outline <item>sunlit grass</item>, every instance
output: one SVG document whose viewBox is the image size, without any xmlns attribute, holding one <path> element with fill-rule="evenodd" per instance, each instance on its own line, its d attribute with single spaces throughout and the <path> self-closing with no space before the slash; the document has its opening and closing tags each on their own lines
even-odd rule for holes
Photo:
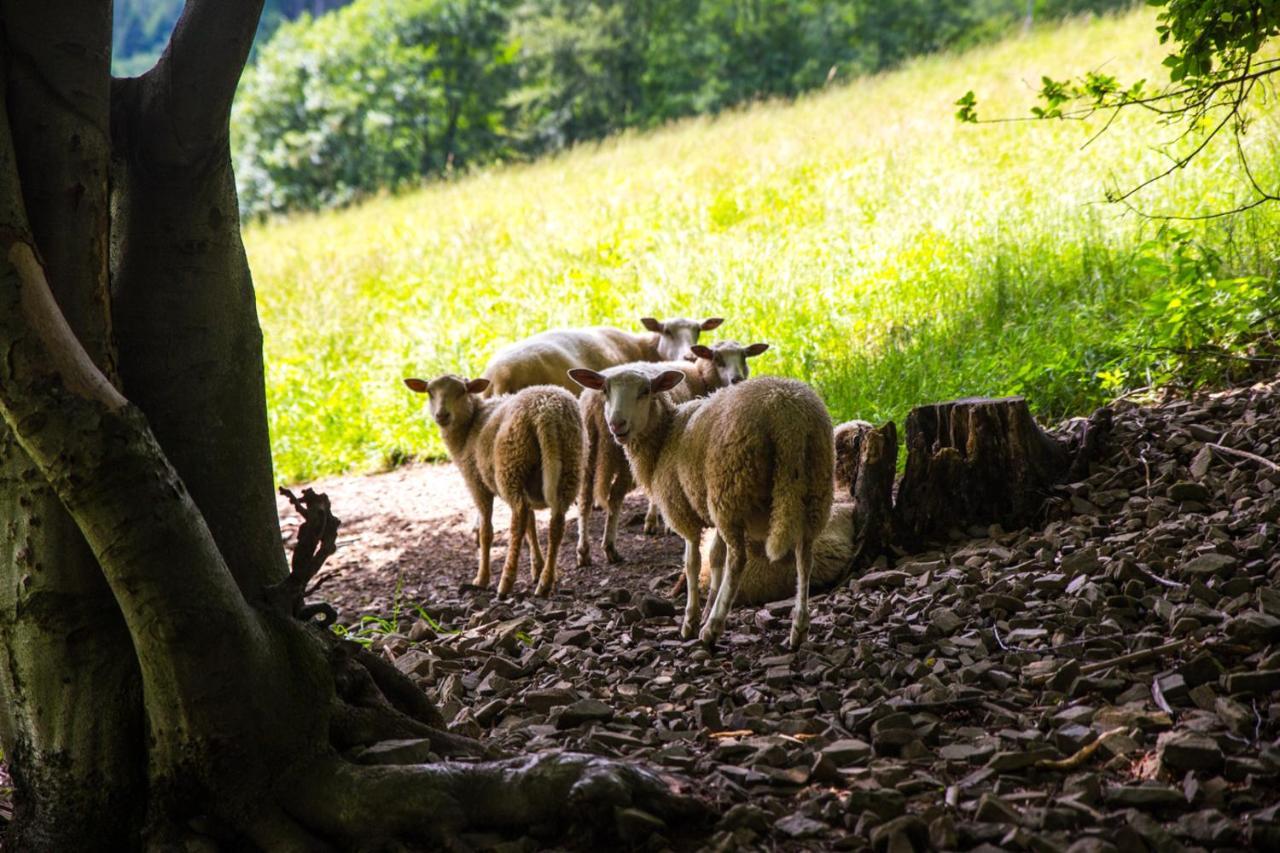
<svg viewBox="0 0 1280 853">
<path fill-rule="evenodd" d="M 1025 393 L 1046 417 L 1083 410 L 1108 396 L 1094 373 L 1117 355 L 1116 330 L 1137 316 L 1137 304 L 1162 283 L 1135 259 L 1159 225 L 1100 201 L 1109 185 L 1127 186 L 1166 166 L 1157 147 L 1177 132 L 1135 112 L 1083 149 L 1102 121 L 963 125 L 954 120 L 954 99 L 972 87 L 984 116 L 1026 115 L 1041 73 L 1059 75 L 1101 67 L 1125 81 L 1162 76 L 1152 14 L 1140 11 L 1118 18 L 1076 22 L 956 57 L 940 56 L 789 104 L 771 103 L 584 148 L 536 164 L 499 168 L 337 213 L 306 215 L 246 229 L 266 338 L 269 400 L 278 475 L 288 481 L 345 469 L 370 470 L 410 456 L 440 456 L 444 449 L 399 378 L 450 371 L 477 374 L 498 345 L 549 327 L 603 323 L 636 329 L 641 315 L 725 315 L 724 336 L 773 344 L 754 369 L 804 378 L 818 386 L 837 419 L 901 417 L 911 405 L 959 395 Z M 1134 199 L 1144 211 L 1191 213 L 1230 206 L 1244 188 L 1229 145 L 1213 146 L 1190 168 Z M 1272 272 L 1280 213 L 1264 207 L 1234 221 L 1198 226 L 1198 234 L 1223 252 L 1233 270 Z M 1258 127 L 1249 138 L 1263 170 L 1274 173 L 1277 159 L 1265 146 L 1275 127 Z"/>
</svg>

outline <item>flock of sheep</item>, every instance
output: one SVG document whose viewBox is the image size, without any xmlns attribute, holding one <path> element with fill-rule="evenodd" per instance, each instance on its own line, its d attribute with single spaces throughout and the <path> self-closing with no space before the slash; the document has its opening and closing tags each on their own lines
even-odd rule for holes
<svg viewBox="0 0 1280 853">
<path fill-rule="evenodd" d="M 681 635 L 692 639 L 701 622 L 700 581 L 708 580 L 709 615 L 698 636 L 709 647 L 721 636 L 729 609 L 746 581 L 753 598 L 784 596 L 779 586 L 795 581 L 790 646 L 796 649 L 807 636 L 809 583 L 816 565 L 820 581 L 831 579 L 846 557 L 852 520 L 849 506 L 833 507 L 834 438 L 831 418 L 817 394 L 805 382 L 775 377 L 749 379 L 748 359 L 765 351 L 769 345 L 722 341 L 710 347 L 698 344 L 700 333 L 720 326 L 723 320 L 642 319 L 646 334 L 605 327 L 545 332 L 503 348 L 476 380 L 448 374 L 430 380 L 404 379 L 410 390 L 429 395 L 430 411 L 478 509 L 479 569 L 473 584 L 489 586 L 493 498 L 499 496 L 512 508 L 510 540 L 497 591 L 508 594 L 514 585 L 523 540 L 528 540 L 537 595 L 547 595 L 555 588 L 557 555 L 564 535 L 566 513 L 576 498 L 579 510 L 578 566 L 591 564 L 588 521 L 595 505 L 606 509 L 603 548 L 609 560 L 617 561 L 616 532 L 623 497 L 639 482 L 651 500 L 646 532 L 658 530 L 658 512 L 685 543 L 684 561 L 687 601 Z M 539 549 L 534 510 L 551 510 L 546 554 Z M 703 533 L 713 529 L 704 554 Z"/>
</svg>

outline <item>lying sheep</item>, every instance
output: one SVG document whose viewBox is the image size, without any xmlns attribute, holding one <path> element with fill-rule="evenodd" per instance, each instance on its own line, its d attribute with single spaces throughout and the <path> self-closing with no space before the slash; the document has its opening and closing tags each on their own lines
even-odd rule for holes
<svg viewBox="0 0 1280 853">
<path fill-rule="evenodd" d="M 852 503 L 837 503 L 832 510 L 831 517 L 814 543 L 814 566 L 809 580 L 811 592 L 821 592 L 832 588 L 848 577 L 853 554 L 854 517 Z M 794 554 L 788 553 L 778 560 L 768 561 L 761 555 L 749 557 L 744 568 L 735 603 L 739 605 L 757 605 L 788 598 L 795 593 L 795 569 Z M 711 599 L 717 592 L 710 587 L 713 565 L 722 565 L 725 558 L 723 541 L 710 530 L 703 535 L 700 587 Z M 681 592 L 686 585 L 683 576 L 677 585 Z"/>
<path fill-rule="evenodd" d="M 698 581 L 701 563 L 700 540 L 704 529 L 713 525 L 726 544 L 727 556 L 723 570 L 712 567 L 711 587 L 717 591 L 701 640 L 711 646 L 720 637 L 748 559 L 767 557 L 771 562 L 794 550 L 796 570 L 796 595 L 790 637 L 791 648 L 797 648 L 807 636 L 809 579 L 814 563 L 813 546 L 829 517 L 833 499 L 834 446 L 832 421 L 823 403 L 809 386 L 794 380 L 768 377 L 747 381 L 677 407 L 665 393 L 686 380 L 682 370 L 666 370 L 656 377 L 626 366 L 600 372 L 575 368 L 570 375 L 584 387 L 604 392 L 606 418 L 613 436 L 623 446 L 635 477 L 658 504 L 666 521 L 685 541 L 685 569 L 688 592 L 682 636 L 692 638 L 700 619 Z"/>
<path fill-rule="evenodd" d="M 714 329 L 723 323 L 723 318 L 711 318 L 700 321 L 679 318 L 662 321 L 647 317 L 640 320 L 649 333 L 633 333 L 609 327 L 555 330 L 541 333 L 507 346 L 494 356 L 481 375 L 491 382 L 486 396 L 496 396 L 543 384 L 563 387 L 577 395 L 581 388 L 568 378 L 567 371 L 574 366 L 597 370 L 632 362 L 676 361 L 686 359 L 702 331 Z"/>
<path fill-rule="evenodd" d="M 473 584 L 487 588 L 490 578 L 490 547 L 493 539 L 492 514 L 495 493 L 511 507 L 512 518 L 509 547 L 498 586 L 499 595 L 509 593 L 514 585 L 522 540 L 528 535 L 537 596 L 550 594 L 555 587 L 557 555 L 564 531 L 566 512 L 577 493 L 582 459 L 583 435 L 576 399 L 564 389 L 546 386 L 529 387 L 515 394 L 480 399 L 490 382 L 482 378 L 469 380 L 448 373 L 429 382 L 412 378 L 403 380 L 412 391 L 429 394 L 431 415 L 439 426 L 452 459 L 461 472 L 479 512 L 479 569 Z M 547 508 L 551 511 L 545 563 L 538 547 L 534 510 Z"/>
<path fill-rule="evenodd" d="M 594 507 L 598 506 L 606 510 L 606 524 L 601 544 L 609 561 L 619 563 L 622 559 L 616 548 L 616 535 L 623 499 L 634 488 L 634 480 L 621 445 L 611 439 L 605 416 L 604 396 L 600 391 L 584 390 L 579 400 L 587 441 L 585 461 L 578 503 L 579 514 L 578 567 L 591 564 L 588 522 Z M 685 373 L 685 381 L 667 393 L 673 402 L 679 404 L 749 378 L 747 359 L 767 351 L 769 344 L 761 343 L 744 346 L 735 341 L 722 341 L 711 347 L 696 345 L 691 347 L 696 359 L 692 362 L 682 361 L 628 364 L 653 378 L 668 370 L 675 369 Z M 645 521 L 645 533 L 658 532 L 660 524 L 656 502 L 651 501 Z"/>
</svg>

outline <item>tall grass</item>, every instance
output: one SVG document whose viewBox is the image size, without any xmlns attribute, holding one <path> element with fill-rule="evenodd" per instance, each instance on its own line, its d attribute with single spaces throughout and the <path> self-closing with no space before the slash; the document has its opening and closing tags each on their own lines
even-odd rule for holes
<svg viewBox="0 0 1280 853">
<path fill-rule="evenodd" d="M 1086 146 L 1103 121 L 961 125 L 953 119 L 955 97 L 973 87 L 985 116 L 1025 115 L 1040 76 L 1101 68 L 1125 81 L 1162 76 L 1152 14 L 1140 10 L 1120 17 L 1075 22 L 958 56 L 926 57 L 904 69 L 786 103 L 764 103 L 713 119 L 690 120 L 651 134 L 629 135 L 533 164 L 495 169 L 337 213 L 298 216 L 245 231 L 266 335 L 269 401 L 278 475 L 289 481 L 340 470 L 377 468 L 411 456 L 440 456 L 443 446 L 399 378 L 450 371 L 477 375 L 498 345 L 550 327 L 602 323 L 637 329 L 641 315 L 725 315 L 724 336 L 773 344 L 754 369 L 804 378 L 817 386 L 837 418 L 898 419 L 913 405 L 959 395 L 1024 393 L 1045 417 L 1081 411 L 1111 394 L 1095 373 L 1124 354 L 1120 331 L 1141 322 L 1141 303 L 1164 282 L 1148 256 L 1162 252 L 1158 224 L 1101 200 L 1108 186 L 1129 186 L 1168 164 L 1157 146 L 1177 133 L 1134 110 Z M 1232 206 L 1244 187 L 1229 145 L 1213 145 L 1187 169 L 1141 193 L 1133 202 L 1147 212 L 1195 213 Z M 1214 247 L 1233 271 L 1273 275 L 1280 232 L 1280 209 L 1266 206 L 1240 217 L 1189 226 L 1189 237 Z M 1256 167 L 1277 177 L 1274 113 L 1248 136 Z"/>
</svg>

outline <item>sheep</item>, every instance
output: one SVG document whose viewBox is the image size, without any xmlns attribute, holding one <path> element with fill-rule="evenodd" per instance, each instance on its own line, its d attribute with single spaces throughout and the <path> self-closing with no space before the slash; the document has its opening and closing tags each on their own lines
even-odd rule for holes
<svg viewBox="0 0 1280 853">
<path fill-rule="evenodd" d="M 814 543 L 814 566 L 810 579 L 810 593 L 829 590 L 848 577 L 853 556 L 854 515 L 852 502 L 835 503 L 828 522 Z M 795 593 L 794 554 L 788 553 L 778 560 L 768 561 L 761 555 L 747 559 L 736 599 L 738 605 L 757 605 L 785 599 Z M 703 535 L 700 586 L 711 597 L 716 593 L 710 586 L 713 565 L 722 565 L 725 558 L 723 541 L 710 530 Z M 677 586 L 677 591 L 683 591 L 686 579 L 681 577 Z"/>
<path fill-rule="evenodd" d="M 565 515 L 577 492 L 582 463 L 583 433 L 576 399 L 566 389 L 550 386 L 533 386 L 511 395 L 479 398 L 490 384 L 484 377 L 470 380 L 449 373 L 430 381 L 411 378 L 403 380 L 412 391 L 429 394 L 431 414 L 438 425 L 451 457 L 461 473 L 479 513 L 479 568 L 473 585 L 487 588 L 490 580 L 490 549 L 493 537 L 492 512 L 495 493 L 512 508 L 510 542 L 497 592 L 501 595 L 509 593 L 514 585 L 522 540 L 528 536 L 537 595 L 549 595 L 555 587 L 557 557 L 565 526 Z M 547 508 L 551 511 L 545 562 L 538 548 L 534 510 Z"/>
<path fill-rule="evenodd" d="M 594 505 L 606 509 L 606 520 L 602 546 L 609 562 L 622 562 L 616 547 L 616 534 L 623 498 L 634 488 L 634 479 L 621 446 L 610 438 L 604 412 L 604 398 L 601 392 L 585 389 L 578 400 L 588 441 L 578 503 L 579 514 L 578 567 L 591 564 L 588 523 Z M 722 341 L 711 347 L 696 345 L 691 348 L 696 358 L 692 363 L 684 361 L 632 364 L 628 366 L 657 377 L 663 370 L 677 369 L 685 373 L 685 381 L 667 393 L 672 401 L 679 404 L 749 378 L 747 359 L 767 351 L 769 344 L 759 343 L 744 346 L 735 341 Z M 645 521 L 645 533 L 658 532 L 660 524 L 656 502 L 651 501 Z"/>
<path fill-rule="evenodd" d="M 495 354 L 481 375 L 490 381 L 487 396 L 497 396 L 541 384 L 564 387 L 576 396 L 582 389 L 568 378 L 567 371 L 576 366 L 599 370 L 626 363 L 685 360 L 701 332 L 715 329 L 723 323 L 723 318 L 713 317 L 701 321 L 678 318 L 662 321 L 647 316 L 640 320 L 649 333 L 633 333 L 609 327 L 547 331 L 509 345 Z"/>
<path fill-rule="evenodd" d="M 685 573 L 688 593 L 681 633 L 687 639 L 693 636 L 701 619 L 698 584 L 701 562 L 700 541 L 703 529 L 714 526 L 726 544 L 727 556 L 724 568 L 712 567 L 711 588 L 717 593 L 700 637 L 704 644 L 712 647 L 721 635 L 748 558 L 776 560 L 793 550 L 796 568 L 796 592 L 789 643 L 797 649 L 807 636 L 809 579 L 814 563 L 813 546 L 829 517 L 833 499 L 834 438 L 831 418 L 815 391 L 800 381 L 771 377 L 749 380 L 677 407 L 665 393 L 686 380 L 682 370 L 665 370 L 656 377 L 625 365 L 602 372 L 574 368 L 570 376 L 585 387 L 604 392 L 606 418 L 613 436 L 623 446 L 634 476 L 659 505 L 666 521 L 685 541 Z"/>
</svg>

